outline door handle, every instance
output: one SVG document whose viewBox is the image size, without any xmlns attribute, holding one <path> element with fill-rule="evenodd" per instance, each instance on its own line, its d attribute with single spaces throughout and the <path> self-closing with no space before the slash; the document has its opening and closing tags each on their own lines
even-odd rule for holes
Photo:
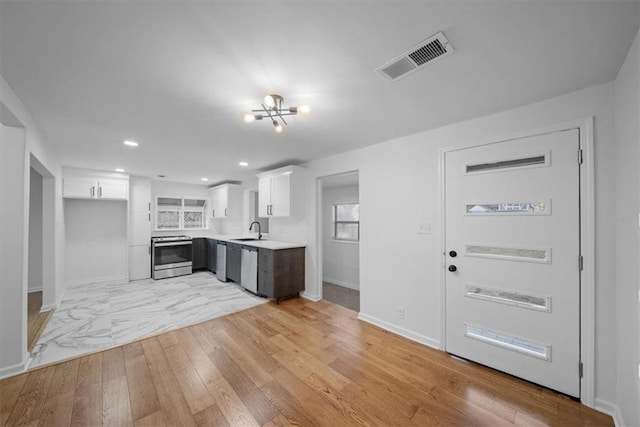
<svg viewBox="0 0 640 427">
<path fill-rule="evenodd" d="M 451 272 L 455 272 L 457 271 L 457 267 L 454 265 L 449 265 L 448 270 Z"/>
<path fill-rule="evenodd" d="M 457 252 L 453 250 L 449 252 L 449 256 L 453 258 L 455 258 L 457 256 Z"/>
</svg>

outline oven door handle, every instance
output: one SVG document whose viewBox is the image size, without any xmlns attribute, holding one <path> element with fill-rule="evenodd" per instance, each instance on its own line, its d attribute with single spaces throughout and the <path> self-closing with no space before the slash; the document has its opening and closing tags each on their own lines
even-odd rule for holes
<svg viewBox="0 0 640 427">
<path fill-rule="evenodd" d="M 174 242 L 168 242 L 158 243 L 154 243 L 154 247 L 165 247 L 169 246 L 188 245 L 192 245 L 192 241 L 178 241 Z"/>
</svg>

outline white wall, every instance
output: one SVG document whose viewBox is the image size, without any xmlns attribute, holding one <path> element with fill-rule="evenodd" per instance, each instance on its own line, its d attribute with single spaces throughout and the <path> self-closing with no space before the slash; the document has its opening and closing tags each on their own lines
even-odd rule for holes
<svg viewBox="0 0 640 427">
<path fill-rule="evenodd" d="M 1 239 L 4 244 L 22 248 L 21 259 L 14 259 L 15 253 L 7 257 L 3 253 L 2 278 L 0 285 L 0 298 L 2 326 L 0 328 L 0 377 L 7 376 L 23 370 L 27 360 L 26 319 L 26 303 L 28 268 L 28 231 L 30 174 L 29 170 L 31 158 L 35 158 L 48 177 L 43 185 L 43 215 L 45 219 L 43 234 L 43 307 L 54 307 L 64 292 L 63 267 L 64 245 L 64 230 L 61 177 L 62 173 L 56 154 L 42 137 L 25 107 L 0 75 L 0 102 L 4 108 L 0 110 L 9 112 L 12 123 L 17 122 L 24 128 L 24 136 L 21 149 L 22 157 L 18 158 L 15 151 L 16 147 L 9 148 L 12 155 L 8 157 L 2 156 L 2 172 L 3 185 L 10 185 L 11 189 L 0 196 L 1 204 L 0 229 L 12 231 Z M 16 228 L 13 216 L 19 214 L 24 219 L 22 228 Z M 13 275 L 11 280 L 3 279 L 6 274 Z"/>
<path fill-rule="evenodd" d="M 21 370 L 26 357 L 25 335 L 21 316 L 26 314 L 26 258 L 27 243 L 24 238 L 27 225 L 24 199 L 25 179 L 24 159 L 25 153 L 25 129 L 0 125 L 0 210 L 2 214 L 0 222 L 0 328 L 0 373 L 7 374 Z"/>
<path fill-rule="evenodd" d="M 638 261 L 640 253 L 638 245 L 639 239 L 638 216 L 640 212 L 639 195 L 639 179 L 638 166 L 640 162 L 640 43 L 638 34 L 633 44 L 615 82 L 615 114 L 616 170 L 616 284 L 617 306 L 616 314 L 617 328 L 617 398 L 622 424 L 630 426 L 640 425 L 640 382 L 639 376 L 640 352 L 640 307 L 638 303 L 639 281 Z"/>
<path fill-rule="evenodd" d="M 612 219 L 614 214 L 613 83 L 608 83 L 563 96 L 489 116 L 463 122 L 319 160 L 307 164 L 310 179 L 307 190 L 308 200 L 317 200 L 319 188 L 316 178 L 355 170 L 359 171 L 361 219 L 360 268 L 361 314 L 371 320 L 428 344 L 439 346 L 441 341 L 441 275 L 443 271 L 441 244 L 442 232 L 439 221 L 440 203 L 438 161 L 441 149 L 446 147 L 472 145 L 482 141 L 497 140 L 522 132 L 591 116 L 595 116 L 596 235 L 596 397 L 615 403 L 616 393 L 615 365 L 616 359 L 615 316 L 615 228 Z M 288 234 L 291 241 L 307 241 L 307 274 L 305 296 L 316 299 L 319 295 L 319 280 L 318 267 L 321 256 L 316 253 L 317 203 L 309 203 L 305 221 L 292 221 Z M 431 223 L 431 234 L 417 234 L 419 222 Z M 396 307 L 405 307 L 405 319 L 397 319 Z M 390 242 L 397 250 L 387 250 Z"/>
<path fill-rule="evenodd" d="M 353 289 L 359 289 L 359 243 L 351 242 L 337 241 L 333 239 L 332 206 L 337 203 L 359 202 L 359 191 L 358 186 L 345 186 L 343 187 L 332 187 L 323 189 L 322 205 L 323 231 L 323 281 L 347 287 Z"/>
<path fill-rule="evenodd" d="M 34 169 L 30 167 L 30 184 L 29 207 L 29 231 L 28 262 L 28 292 L 42 291 L 43 275 L 43 177 Z"/>
<path fill-rule="evenodd" d="M 65 278 L 68 285 L 85 284 L 94 282 L 117 281 L 126 281 L 128 269 L 127 203 L 123 201 L 85 200 L 65 199 L 65 228 L 66 232 L 65 263 Z"/>
</svg>

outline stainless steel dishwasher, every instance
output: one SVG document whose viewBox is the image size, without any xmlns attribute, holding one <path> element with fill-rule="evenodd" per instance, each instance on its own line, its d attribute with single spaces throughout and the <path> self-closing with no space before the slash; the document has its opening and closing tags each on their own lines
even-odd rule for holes
<svg viewBox="0 0 640 427">
<path fill-rule="evenodd" d="M 226 242 L 218 241 L 216 251 L 216 276 L 219 281 L 223 282 L 227 282 L 226 271 L 226 252 L 227 246 Z"/>
<path fill-rule="evenodd" d="M 241 254 L 241 286 L 247 290 L 255 294 L 258 292 L 257 285 L 257 276 L 258 252 L 257 248 L 243 246 Z"/>
</svg>

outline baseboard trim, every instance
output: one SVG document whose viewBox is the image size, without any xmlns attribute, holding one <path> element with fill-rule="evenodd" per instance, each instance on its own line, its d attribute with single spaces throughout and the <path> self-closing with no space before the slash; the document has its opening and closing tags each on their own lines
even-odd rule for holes
<svg viewBox="0 0 640 427">
<path fill-rule="evenodd" d="M 127 277 L 126 273 L 121 275 L 112 276 L 106 277 L 101 277 L 84 280 L 68 281 L 65 286 L 89 285 L 94 284 L 124 284 L 128 283 Z"/>
<path fill-rule="evenodd" d="M 42 313 L 48 312 L 54 310 L 58 307 L 58 304 L 56 302 L 55 304 L 43 305 L 40 310 L 39 312 Z"/>
<path fill-rule="evenodd" d="M 328 278 L 323 278 L 323 281 L 332 284 L 339 286 L 345 287 L 354 290 L 359 291 L 359 286 L 354 284 L 334 279 Z"/>
<path fill-rule="evenodd" d="M 302 297 L 313 302 L 317 302 L 321 300 L 322 299 L 321 297 L 317 295 L 313 295 L 306 292 L 304 292 L 299 295 Z"/>
<path fill-rule="evenodd" d="M 435 349 L 440 350 L 440 343 L 439 341 L 398 326 L 374 317 L 361 313 L 358 314 L 358 319 L 374 325 L 411 340 Z"/>
<path fill-rule="evenodd" d="M 29 361 L 29 357 L 28 355 L 24 357 L 23 362 L 9 366 L 0 369 L 0 379 L 11 377 L 25 372 Z"/>
<path fill-rule="evenodd" d="M 617 405 L 598 398 L 595 398 L 595 409 L 612 417 L 616 427 L 625 427 L 624 420 L 620 409 Z"/>
</svg>

